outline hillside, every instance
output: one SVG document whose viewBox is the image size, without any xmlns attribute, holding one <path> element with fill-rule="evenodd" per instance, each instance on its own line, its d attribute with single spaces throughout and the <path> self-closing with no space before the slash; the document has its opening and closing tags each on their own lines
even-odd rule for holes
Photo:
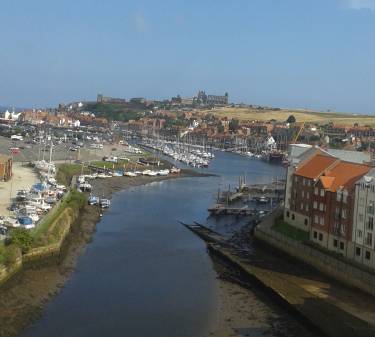
<svg viewBox="0 0 375 337">
<path fill-rule="evenodd" d="M 144 111 L 144 107 L 142 106 L 131 104 L 126 104 L 104 103 L 91 103 L 86 105 L 85 105 L 84 109 L 89 111 L 93 113 L 98 117 L 103 117 L 109 120 L 122 121 L 126 122 L 133 119 L 138 119 L 143 116 Z"/>
<path fill-rule="evenodd" d="M 282 109 L 278 110 L 269 108 L 262 109 L 248 108 L 216 108 L 213 110 L 208 110 L 206 111 L 220 117 L 235 118 L 244 121 L 253 121 L 251 120 L 267 121 L 273 119 L 280 121 L 286 121 L 289 115 L 294 115 L 298 123 L 299 122 L 313 122 L 323 124 L 330 122 L 333 122 L 337 124 L 346 124 L 351 125 L 358 122 L 361 125 L 368 125 L 375 126 L 375 116 L 329 112 L 320 112 L 304 110 L 290 109 Z"/>
</svg>

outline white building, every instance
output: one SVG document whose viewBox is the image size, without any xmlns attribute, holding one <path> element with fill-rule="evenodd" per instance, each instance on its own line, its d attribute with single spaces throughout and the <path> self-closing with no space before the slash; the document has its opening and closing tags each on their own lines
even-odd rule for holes
<svg viewBox="0 0 375 337">
<path fill-rule="evenodd" d="M 354 246 L 353 259 L 372 268 L 375 268 L 375 247 L 374 228 L 375 206 L 375 169 L 371 169 L 366 175 L 356 182 L 355 197 L 355 201 L 353 221 L 352 239 Z"/>
</svg>

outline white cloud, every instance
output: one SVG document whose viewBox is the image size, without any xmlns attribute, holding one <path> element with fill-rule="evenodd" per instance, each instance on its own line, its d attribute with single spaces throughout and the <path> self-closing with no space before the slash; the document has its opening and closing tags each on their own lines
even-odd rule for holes
<svg viewBox="0 0 375 337">
<path fill-rule="evenodd" d="M 344 0 L 345 5 L 349 8 L 352 9 L 358 10 L 363 9 L 375 10 L 375 0 Z"/>
<path fill-rule="evenodd" d="M 143 33 L 147 32 L 149 29 L 149 25 L 146 19 L 142 13 L 137 13 L 134 17 L 133 19 L 135 28 L 138 32 Z"/>
</svg>

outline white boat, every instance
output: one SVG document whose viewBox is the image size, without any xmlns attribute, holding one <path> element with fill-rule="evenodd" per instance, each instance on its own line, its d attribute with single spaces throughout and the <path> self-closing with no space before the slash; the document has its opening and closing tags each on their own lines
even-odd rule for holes
<svg viewBox="0 0 375 337">
<path fill-rule="evenodd" d="M 111 204 L 109 199 L 100 199 L 100 207 L 104 209 L 104 208 L 108 208 L 110 207 L 110 203 Z"/>
<path fill-rule="evenodd" d="M 132 172 L 128 171 L 130 172 L 124 172 L 124 176 L 131 177 L 135 177 L 138 175 L 136 173 Z"/>
</svg>

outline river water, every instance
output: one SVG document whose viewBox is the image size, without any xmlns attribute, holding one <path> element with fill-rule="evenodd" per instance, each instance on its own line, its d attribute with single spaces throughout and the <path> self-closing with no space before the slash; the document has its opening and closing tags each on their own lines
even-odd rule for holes
<svg viewBox="0 0 375 337">
<path fill-rule="evenodd" d="M 197 337 L 207 335 L 214 321 L 217 306 L 218 284 L 211 260 L 207 254 L 205 244 L 189 231 L 178 223 L 179 220 L 189 223 L 193 221 L 206 222 L 208 214 L 206 210 L 216 199 L 218 187 L 225 189 L 238 183 L 238 176 L 246 176 L 248 183 L 267 183 L 276 178 L 284 178 L 284 171 L 282 167 L 270 165 L 259 160 L 245 158 L 234 154 L 217 152 L 210 168 L 204 171 L 214 173 L 219 176 L 185 178 L 154 183 L 125 190 L 113 196 L 111 209 L 104 215 L 98 225 L 92 241 L 78 261 L 76 269 L 62 291 L 47 305 L 41 318 L 21 336 L 26 337 L 101 337 L 105 336 L 114 337 Z M 219 229 L 224 223 L 209 219 L 210 226 Z"/>
</svg>

